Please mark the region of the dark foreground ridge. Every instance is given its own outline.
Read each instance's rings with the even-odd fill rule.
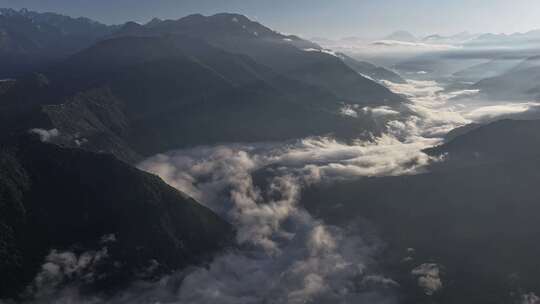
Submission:
[[[402,285],[403,303],[456,303],[467,299],[468,303],[522,303],[522,294],[530,292],[538,293],[540,289],[537,279],[540,275],[540,269],[537,257],[540,253],[540,231],[537,226],[540,221],[540,142],[539,137],[540,121],[526,121],[504,120],[463,130],[447,143],[425,151],[434,156],[444,156],[447,161],[434,165],[431,173],[409,176],[370,178],[319,185],[306,190],[302,198],[303,205],[314,214],[330,223],[342,225],[362,219],[371,223],[389,244],[388,255],[384,263]],[[416,267],[423,264],[438,264],[442,280],[442,288],[431,296],[427,296],[416,288],[417,282],[410,272]]]
[[[137,279],[152,279],[175,270],[207,261],[218,251],[231,244],[234,233],[232,227],[212,212],[184,194],[169,186],[156,176],[143,172],[108,155],[63,148],[26,137],[11,145],[2,147],[0,154],[0,271],[0,294],[2,298],[15,297],[27,287],[41,270],[46,257],[54,258],[55,253],[68,252],[82,258],[93,252],[92,265],[64,278],[59,284],[81,281],[88,291],[97,290],[101,292],[112,291]]]

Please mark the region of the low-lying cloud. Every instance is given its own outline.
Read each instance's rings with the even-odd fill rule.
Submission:
[[[505,103],[494,105],[480,107],[473,110],[464,114],[466,118],[471,120],[480,122],[493,120],[497,118],[512,115],[519,114],[523,114],[535,108],[536,107],[540,106],[540,103],[532,102],[527,102],[525,103]]]
[[[206,267],[189,269],[165,277],[157,283],[140,283],[112,298],[76,298],[81,303],[295,303],[353,303],[366,301],[372,303],[394,303],[398,283],[377,270],[375,261],[383,243],[360,226],[340,227],[330,226],[315,218],[298,204],[302,189],[310,184],[341,179],[422,173],[434,159],[422,152],[426,148],[439,144],[442,136],[452,129],[486,117],[510,112],[508,108],[470,107],[448,101],[454,97],[474,95],[473,91],[446,92],[438,83],[429,81],[410,81],[405,84],[386,83],[391,90],[409,97],[411,103],[396,107],[372,107],[344,106],[341,114],[351,116],[368,115],[387,126],[387,133],[368,141],[342,142],[330,137],[315,137],[283,142],[220,145],[173,151],[152,157],[139,164],[140,168],[160,176],[164,181],[194,198],[225,218],[236,227],[239,248],[219,255]],[[412,271],[420,286],[429,295],[443,287],[438,266],[424,263]],[[114,241],[113,236],[106,236],[107,240]],[[262,175],[264,182],[258,181]]]
[[[345,300],[358,301],[374,294],[379,301],[395,300],[382,290],[396,288],[399,284],[379,273],[372,273],[371,266],[379,244],[369,244],[364,240],[365,231],[328,226],[314,218],[297,204],[302,187],[314,183],[334,179],[411,174],[421,172],[433,160],[421,152],[424,148],[439,144],[441,136],[452,129],[483,118],[482,111],[501,115],[511,110],[498,108],[494,111],[486,106],[469,107],[448,101],[456,97],[473,96],[478,92],[471,90],[448,92],[435,82],[425,81],[411,81],[406,84],[388,84],[392,90],[407,95],[412,102],[400,108],[381,107],[377,108],[362,108],[346,105],[342,110],[342,115],[355,116],[360,111],[382,120],[387,125],[388,133],[372,140],[344,143],[328,137],[311,138],[285,143],[237,144],[177,151],[151,158],[141,164],[141,168],[159,175],[171,184],[200,200],[204,204],[223,215],[238,228],[237,243],[248,246],[249,250],[229,253],[218,258],[207,268],[198,269],[187,276],[179,291],[178,298],[183,303],[258,303],[262,302],[283,303],[332,303]],[[411,271],[426,295],[432,295],[443,287],[440,268],[437,264],[422,264]],[[260,188],[253,182],[253,173],[269,172],[271,178],[265,188]],[[365,290],[358,286],[370,286],[374,289]]]
[[[459,50],[461,46],[449,43],[425,42],[412,42],[393,40],[380,40],[374,41],[350,38],[350,39],[333,40],[323,39],[315,39],[316,42],[326,48],[331,49],[337,52],[349,54],[363,58],[375,56],[404,56],[408,57],[414,55],[424,53]]]
[[[533,293],[529,293],[522,296],[522,304],[539,304],[540,302],[540,297]]]
[[[388,281],[380,280],[378,285],[368,292],[355,285],[370,274],[372,259],[381,244],[377,242],[371,243],[362,238],[363,233],[354,227],[340,228],[326,225],[313,217],[298,204],[300,191],[303,186],[327,178],[342,176],[346,173],[360,175],[383,174],[396,170],[401,164],[391,153],[381,156],[381,150],[375,150],[376,144],[359,146],[343,144],[328,138],[312,138],[290,143],[251,144],[200,148],[175,152],[154,157],[141,164],[141,168],[158,174],[168,182],[200,200],[204,204],[220,213],[238,228],[237,242],[249,249],[226,254],[218,258],[207,268],[198,269],[187,276],[179,291],[178,300],[182,303],[304,303],[312,301],[319,303],[333,303],[347,299],[357,301],[376,293],[376,287],[387,288]],[[265,188],[256,187],[251,174],[270,167],[274,168],[270,181]],[[373,168],[374,162],[383,164]],[[361,160],[362,155],[372,157]],[[200,181],[193,186],[192,181]]]
[[[44,142],[49,142],[60,135],[60,134],[59,130],[55,129],[48,130],[36,128],[29,130],[29,133],[38,135],[39,136],[41,141]]]
[[[422,117],[415,114],[400,116],[398,111],[389,107],[371,108],[349,107],[350,112],[361,111],[383,118],[389,125],[389,133],[369,141],[360,141],[345,143],[329,137],[317,137],[282,143],[235,144],[175,151],[153,157],[140,164],[140,168],[159,175],[168,183],[183,191],[223,216],[238,228],[237,241],[243,249],[220,256],[207,268],[199,268],[186,276],[177,294],[177,300],[182,303],[304,303],[308,302],[325,303],[368,301],[375,303],[393,301],[392,292],[399,284],[381,274],[373,271],[374,258],[382,244],[371,237],[366,238],[366,232],[356,227],[332,227],[314,218],[298,204],[301,189],[306,185],[336,179],[420,173],[433,159],[423,153],[423,149],[438,143],[441,139],[422,137]],[[254,182],[255,173],[269,176],[267,183],[262,186]]]
[[[47,256],[44,263],[41,267],[41,270],[27,289],[25,293],[40,302],[55,302],[59,298],[69,299],[73,293],[70,288],[64,288],[65,285],[75,281],[78,283],[91,283],[96,279],[95,274],[95,268],[98,263],[107,258],[108,254],[107,248],[105,247],[98,251],[90,251],[79,254],[69,251],[64,251],[52,250]]]

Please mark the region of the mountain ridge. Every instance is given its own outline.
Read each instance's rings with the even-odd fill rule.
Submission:
[[[90,288],[113,291],[138,277],[149,280],[178,269],[206,262],[210,256],[231,245],[234,233],[232,227],[208,209],[184,194],[166,184],[158,177],[141,171],[122,162],[110,155],[87,152],[79,149],[68,149],[42,142],[34,136],[26,135],[2,145],[0,153],[0,225],[2,229],[0,235],[0,268],[4,274],[0,279],[0,293],[3,297],[17,297],[38,273],[48,254],[54,250],[78,252],[92,251],[97,252],[106,246],[105,258],[94,271],[95,279],[85,283]],[[153,272],[144,274],[153,261],[157,264]],[[111,235],[105,246],[103,238],[107,235]]]

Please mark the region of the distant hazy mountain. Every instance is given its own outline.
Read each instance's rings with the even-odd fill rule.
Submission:
[[[111,33],[116,28],[101,24],[86,18],[74,18],[52,13],[37,13],[23,9],[19,11],[11,9],[0,9],[0,77],[12,77],[55,61],[89,46],[101,38]]]
[[[534,30],[527,32],[523,33],[503,34],[495,34],[489,33],[483,34],[467,42],[464,46],[471,47],[506,47],[520,49],[518,48],[523,48],[538,47],[540,44],[540,30]]]
[[[86,285],[88,292],[96,288],[101,292],[115,289],[137,279],[151,279],[181,268],[206,261],[217,251],[232,243],[233,228],[208,209],[166,184],[158,177],[142,172],[108,155],[61,148],[54,145],[41,143],[38,139],[22,137],[0,147],[0,272],[0,294],[5,298],[17,296],[26,286],[31,286],[33,277],[50,268],[41,268],[49,256],[49,267],[57,267],[66,274],[50,272],[48,280],[57,280],[60,285],[75,280]],[[38,282],[36,287],[47,282]],[[65,260],[71,257],[76,260]]]
[[[362,75],[366,76],[378,81],[389,81],[395,83],[407,83],[401,76],[394,72],[388,69],[374,65],[368,62],[355,60],[355,59],[344,54],[338,54],[346,64],[354,70]]]
[[[423,38],[422,39],[423,42],[430,43],[444,44],[459,45],[466,43],[474,39],[480,35],[474,34],[472,34],[468,32],[462,32],[457,34],[445,36],[437,34],[430,35]]]
[[[446,38],[442,36],[437,34],[432,34],[434,35],[425,36],[427,37],[422,38],[422,41],[426,42],[439,41],[444,39]]]
[[[75,18],[59,14],[49,12],[41,13],[30,11],[26,9],[22,9],[18,11],[11,9],[0,8],[0,14],[4,17],[8,18],[15,17],[29,19],[38,25],[47,25],[56,29],[64,35],[87,35],[99,37],[105,32],[110,31],[109,27],[96,21],[83,17]]]
[[[460,127],[458,127],[448,132],[444,137],[445,143],[447,143],[462,135],[466,134],[473,130],[482,126],[482,124],[475,123],[471,123]]]
[[[409,32],[405,31],[396,31],[387,36],[382,39],[387,40],[391,40],[409,42],[417,42],[418,40],[419,39]]]
[[[479,89],[481,93],[491,99],[502,100],[537,100],[540,96],[540,57],[536,56],[537,57],[530,57],[513,68],[500,75],[482,80],[473,85],[473,88]]]
[[[487,62],[472,66],[457,72],[452,75],[452,76],[461,81],[470,82],[477,82],[484,79],[498,76],[510,70],[519,64],[523,59],[508,56],[494,59]]]
[[[362,75],[366,76],[377,81],[387,80],[397,83],[403,83],[405,80],[396,73],[387,68],[373,64],[362,59],[370,56],[358,55],[359,56],[351,55],[354,51],[350,53],[348,52],[357,48],[364,46],[370,43],[370,40],[354,37],[348,37],[337,40],[332,40],[324,38],[311,38],[316,42],[331,50],[326,52],[332,52],[339,57],[351,68]],[[321,51],[325,51],[322,47]],[[334,47],[337,51],[333,51]]]

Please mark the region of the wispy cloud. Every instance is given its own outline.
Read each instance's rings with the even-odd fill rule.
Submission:
[[[29,133],[38,135],[39,136],[41,141],[44,142],[49,142],[60,135],[60,134],[59,130],[55,129],[48,130],[36,128],[29,130]]]
[[[27,289],[26,293],[38,302],[42,302],[55,301],[62,296],[58,293],[70,294],[69,289],[65,289],[65,284],[71,281],[75,281],[89,283],[95,280],[95,269],[97,264],[108,256],[107,248],[105,247],[98,251],[90,251],[79,254],[69,251],[52,250],[47,256],[44,263],[41,267],[41,270]]]
[[[527,102],[525,103],[506,103],[494,105],[490,105],[476,108],[471,111],[464,113],[464,117],[471,120],[476,121],[487,121],[492,120],[498,117],[515,114],[522,114],[536,107],[540,107],[540,103],[532,102]]]
[[[420,265],[412,270],[411,274],[417,277],[418,286],[423,289],[426,295],[432,295],[438,291],[444,286],[441,279],[441,275],[440,266],[436,264],[431,263],[429,264],[424,264]]]

